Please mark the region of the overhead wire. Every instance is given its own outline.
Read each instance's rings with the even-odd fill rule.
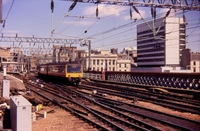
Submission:
[[[188,29],[192,29],[200,27],[200,26],[195,26],[187,28]],[[180,38],[178,38],[172,38],[169,40],[176,40]],[[176,29],[178,30],[174,30],[173,32],[178,32],[180,30]],[[168,40],[170,39],[165,39]],[[198,34],[197,33],[197,35],[198,35]],[[94,43],[94,42],[93,41],[93,43]]]
[[[187,27],[187,29],[190,29],[199,27],[200,26],[197,26],[193,27]],[[113,45],[112,42],[111,43],[110,41],[108,46]],[[95,42],[97,41],[93,42],[93,43],[97,43]],[[123,43],[124,45],[125,40]],[[111,37],[110,35],[109,37]],[[105,37],[104,39],[106,39]],[[178,30],[177,29],[177,31],[178,31]],[[104,46],[105,46],[105,45],[104,44]],[[100,47],[100,46],[99,45],[99,47]]]
[[[70,16],[68,15],[71,10],[74,8],[74,5],[73,8],[72,7],[69,8],[68,12],[67,11],[63,18],[58,23],[55,28],[51,32],[54,33],[55,30],[60,26],[61,23],[63,22],[63,21],[67,16]],[[82,16],[82,18],[87,18],[88,17],[88,18],[92,16]],[[74,2],[71,6],[72,6],[73,4],[77,2]],[[93,26],[96,22],[92,26]],[[71,8],[72,8],[72,9]],[[103,11],[102,11],[103,12]]]
[[[138,24],[139,22],[142,23],[143,21],[143,19],[140,20],[136,21],[138,22],[131,22],[127,24],[122,25],[115,28],[114,28],[101,32],[98,33],[85,38],[83,39],[89,39],[99,35],[109,33],[115,31],[119,29],[126,28],[124,27],[129,26],[133,24]],[[146,17],[148,18],[144,18],[147,20],[151,20],[151,17]],[[158,17],[160,17],[159,14]],[[161,13],[161,15],[162,15],[162,14]]]
[[[197,24],[195,29],[194,27],[194,31],[193,29],[191,33],[190,31],[190,34],[186,36],[188,37],[189,36],[197,29],[198,25],[200,25],[200,19],[199,17],[199,22]]]
[[[111,29],[107,31],[101,32],[97,34],[96,35],[95,37],[102,35],[105,35],[103,34],[107,33],[113,32],[120,29],[113,28],[115,29]],[[88,29],[92,29],[90,28],[93,27],[98,20],[96,22],[91,25]],[[111,37],[109,38],[114,37],[114,35],[112,36],[110,36],[104,39],[108,39],[109,37]],[[103,18],[110,17],[108,16],[104,16],[106,17],[101,17]],[[148,20],[151,18],[146,18],[144,19]],[[92,38],[90,35],[89,37],[85,37],[88,38]],[[142,20],[137,20],[140,21],[142,24]],[[125,26],[124,26],[125,29],[127,27]],[[140,22],[137,22],[134,24],[138,23]],[[122,34],[124,33],[120,33],[118,34]],[[178,12],[177,14],[175,15],[178,15]],[[181,13],[179,13],[179,14],[183,14]],[[126,26],[128,27],[129,27],[131,26]],[[116,36],[118,36],[117,34]],[[175,12],[175,11],[174,10],[174,12]],[[102,12],[101,11],[101,13],[102,13]],[[171,13],[172,13],[172,12],[171,11]],[[109,31],[110,31],[111,32],[109,32]],[[83,34],[84,34],[84,33],[83,32]],[[93,43],[94,43],[94,42],[93,41]],[[95,41],[95,43],[96,43],[96,42]]]
[[[105,37],[104,40],[110,38],[115,37],[119,35],[123,34],[127,36],[127,35],[123,33],[130,33],[128,32],[133,30],[133,28],[130,29],[126,30],[122,32],[115,34],[111,36]],[[96,40],[98,41],[93,41],[93,43],[95,43],[101,40]],[[135,28],[134,27],[134,29],[135,29]],[[131,35],[132,35],[132,34],[131,33]]]
[[[135,40],[133,39],[127,40],[126,38],[126,40],[121,42],[122,41],[117,41],[116,43],[108,44],[110,45],[99,46],[95,46],[95,48],[105,47],[109,47],[110,46],[122,44],[122,42],[133,42]]]
[[[80,18],[78,19],[77,19],[72,23],[67,26],[58,32],[61,33],[62,33],[77,23],[82,19]]]
[[[0,34],[5,26],[6,22],[6,21],[9,15],[14,4],[15,0],[13,0],[7,14],[5,18],[5,20],[3,20],[3,24],[0,32]]]
[[[80,37],[84,35],[84,34],[88,32],[88,30],[89,30],[101,19],[103,19],[112,15],[115,15],[113,14],[109,15],[99,18],[101,17],[97,18],[97,19],[94,23],[85,30],[83,34],[82,32],[79,36]],[[106,13],[110,11],[108,10],[112,10],[110,9],[106,10],[101,11],[101,13]],[[83,16],[83,18],[88,17],[88,18],[92,16]],[[122,6],[118,7],[118,8],[122,8],[120,7]],[[99,10],[98,9],[98,11],[99,11]],[[105,14],[103,14],[103,15],[104,15]],[[75,24],[74,23],[74,25],[75,25]]]
[[[85,32],[78,36],[80,37],[86,33],[87,33],[87,31],[91,29],[99,20],[98,18],[91,26],[84,31]]]

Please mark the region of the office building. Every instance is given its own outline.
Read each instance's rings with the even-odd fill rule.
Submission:
[[[163,19],[165,18],[160,18],[153,21],[146,22],[149,24],[147,25],[146,23],[140,24],[137,27],[137,63],[138,67],[159,67],[163,66],[174,67],[178,67],[180,66],[181,58],[180,60],[182,50],[185,49],[186,39],[186,24],[183,19],[184,18],[169,18]]]

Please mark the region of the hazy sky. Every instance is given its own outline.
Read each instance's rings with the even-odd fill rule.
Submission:
[[[97,19],[96,12],[97,4],[76,3],[77,4],[72,11],[68,12],[68,10],[72,2],[65,1],[61,0],[54,0],[54,11],[52,15],[50,5],[51,0],[14,0],[14,4],[12,0],[3,0],[3,4],[2,8],[3,14],[3,20],[6,20],[4,29],[2,26],[4,24],[0,24],[1,29],[1,33],[5,36],[15,36],[16,33],[21,37],[31,37],[34,35],[35,37],[50,38],[77,39],[87,39],[91,40],[93,50],[94,49],[102,49],[119,48],[119,52],[125,47],[132,46],[136,46],[136,28],[137,24],[144,23],[140,16],[132,9],[132,21],[130,18],[130,6],[117,6],[101,4],[98,5],[99,14]],[[187,22],[187,48],[191,49],[195,52],[200,52],[200,11],[185,11]],[[148,21],[152,20],[150,8],[144,7],[138,7],[140,13],[145,20]],[[183,17],[183,11],[176,11],[172,10],[169,17],[173,16],[178,17]],[[156,9],[157,17],[164,16],[168,9]],[[13,44],[13,43],[0,43],[4,46],[9,46]],[[30,43],[23,43],[23,46],[28,46]],[[52,30],[54,30],[54,34],[50,34]],[[18,43],[14,43],[14,44],[18,45]]]

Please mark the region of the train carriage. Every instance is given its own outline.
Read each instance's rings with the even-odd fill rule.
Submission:
[[[58,78],[62,78],[60,79],[59,79],[71,84],[75,84],[75,85],[79,84],[80,81],[83,76],[83,69],[82,65],[76,62],[67,62],[63,63],[51,63],[40,65],[38,69],[38,76],[42,76],[44,78],[55,78],[53,79]]]

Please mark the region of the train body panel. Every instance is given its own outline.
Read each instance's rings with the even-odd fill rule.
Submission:
[[[45,64],[41,65],[38,69],[38,74],[39,76],[48,77],[55,77],[53,78],[59,77],[63,79],[64,80],[69,81],[67,82],[75,84],[77,85],[80,81],[83,76],[83,68],[81,64],[75,63],[48,63],[50,64]]]
[[[65,77],[65,65],[53,64],[49,64],[47,67],[48,70],[47,75],[54,76]]]
[[[66,65],[66,77],[69,78],[69,77],[74,78],[82,78],[83,76],[83,70],[82,65],[76,65],[72,64],[70,65]]]

